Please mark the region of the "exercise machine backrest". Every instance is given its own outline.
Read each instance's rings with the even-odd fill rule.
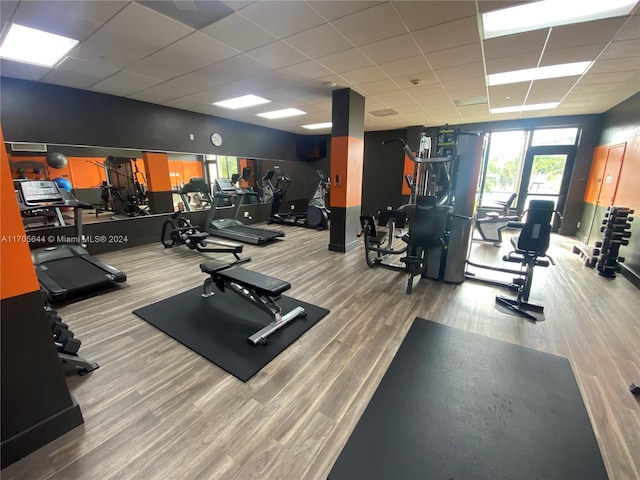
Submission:
[[[526,213],[526,221],[522,224],[522,230],[518,237],[516,245],[517,250],[537,256],[544,256],[550,244],[551,221],[555,210],[554,202],[550,200],[531,200]]]

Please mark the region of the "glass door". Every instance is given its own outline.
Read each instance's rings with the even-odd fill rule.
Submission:
[[[556,211],[563,211],[573,166],[574,151],[573,147],[559,146],[547,146],[545,147],[531,147],[526,155],[518,203],[518,211],[523,212],[527,209],[530,201],[538,199],[545,200],[553,200]],[[553,226],[555,232],[558,228],[558,219],[556,218]]]

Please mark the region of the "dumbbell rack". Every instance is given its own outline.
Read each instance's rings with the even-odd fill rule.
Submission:
[[[52,333],[52,337],[58,351],[58,357],[64,365],[68,365],[77,369],[77,373],[81,376],[99,368],[99,364],[89,362],[78,355],[78,351],[81,345],[81,341],[74,337],[74,333],[70,330],[68,326],[51,306],[47,304],[45,310]]]
[[[603,240],[600,242],[596,242],[595,246],[600,249],[600,255],[595,267],[599,275],[613,278],[621,269],[620,263],[624,262],[624,257],[619,256],[619,251],[621,246],[628,245],[631,234],[631,225],[633,210],[626,207],[612,206],[608,208],[600,230],[603,234]]]

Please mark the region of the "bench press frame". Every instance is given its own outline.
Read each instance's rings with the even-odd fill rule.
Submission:
[[[267,343],[267,338],[299,317],[306,317],[306,311],[300,305],[283,315],[281,306],[276,301],[283,292],[292,288],[289,283],[265,275],[228,264],[216,265],[209,263],[204,263],[199,265],[202,272],[210,275],[204,282],[202,297],[207,298],[215,295],[214,285],[221,293],[228,289],[266,313],[273,319],[269,324],[247,338],[248,343],[252,345],[263,345]],[[255,282],[242,281],[226,274],[234,272],[239,273],[250,272],[252,276],[262,282],[262,286]],[[264,281],[276,282],[279,288],[270,288]]]

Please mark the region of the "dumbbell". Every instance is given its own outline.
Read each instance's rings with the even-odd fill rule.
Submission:
[[[59,352],[68,354],[72,355],[76,355],[81,345],[81,340],[74,338],[69,338],[64,341],[56,341],[56,346]]]

